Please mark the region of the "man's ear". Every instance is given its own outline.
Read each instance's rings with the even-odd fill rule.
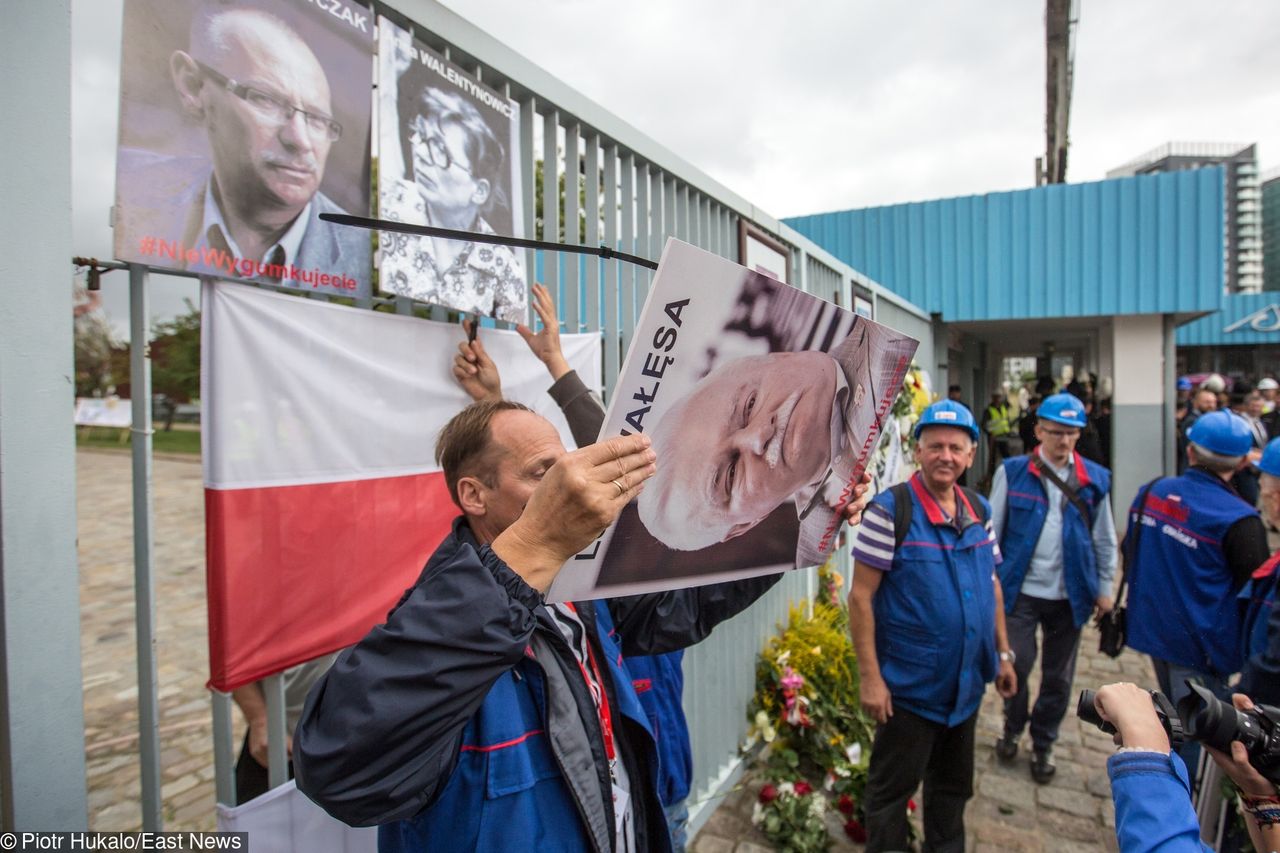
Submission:
[[[483,485],[478,479],[471,477],[463,477],[458,480],[456,485],[458,500],[464,514],[471,516],[482,516],[486,514],[487,509],[485,497],[486,491]]]
[[[489,179],[480,179],[476,181],[476,188],[471,198],[472,203],[478,205],[482,205],[486,203],[489,197],[491,190],[491,185]]]
[[[201,92],[205,82],[204,77],[194,59],[184,51],[178,50],[172,54],[169,62],[171,75],[177,94],[185,112],[198,120],[204,118],[204,107]]]

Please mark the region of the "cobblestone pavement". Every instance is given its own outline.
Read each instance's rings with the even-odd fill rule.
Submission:
[[[1026,853],[1073,853],[1077,851],[1117,851],[1113,810],[1104,760],[1115,750],[1110,737],[1076,718],[1073,704],[1062,726],[1059,743],[1054,747],[1057,774],[1051,785],[1035,785],[1029,773],[1029,738],[1024,734],[1017,759],[1009,766],[1002,765],[994,756],[993,745],[1002,730],[1002,704],[994,689],[989,687],[979,715],[975,761],[975,795],[966,809],[967,850],[977,853],[1002,853],[1016,850]],[[750,814],[761,782],[748,780],[740,789],[728,795],[700,831],[692,847],[695,853],[756,853],[770,849],[770,845],[750,823]],[[1127,650],[1116,661],[1097,653],[1098,634],[1090,625],[1082,639],[1073,692],[1124,679],[1153,688],[1157,685],[1147,658]],[[830,821],[836,851],[862,851],[862,846],[848,842],[833,815]],[[1034,671],[1031,678],[1033,690],[1038,689],[1038,675]]]
[[[90,829],[101,831],[141,829],[133,561],[131,462],[127,452],[81,451],[77,455],[77,527],[79,547],[85,733]],[[213,830],[215,801],[210,700],[205,685],[208,675],[202,475],[198,457],[178,460],[157,458],[154,463],[156,640],[160,713],[163,814],[166,829]]]

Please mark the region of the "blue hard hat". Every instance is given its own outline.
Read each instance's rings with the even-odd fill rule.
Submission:
[[[1205,413],[1197,419],[1188,432],[1188,438],[1191,443],[1211,452],[1228,457],[1238,457],[1247,454],[1253,445],[1253,435],[1249,424],[1241,417],[1227,410],[1219,410]]]
[[[1280,477],[1280,437],[1270,440],[1264,450],[1261,458],[1257,465],[1260,471],[1269,474],[1273,476]]]
[[[1036,412],[1038,418],[1042,420],[1048,420],[1068,426],[1082,429],[1087,425],[1085,407],[1084,403],[1077,397],[1068,393],[1059,393],[1048,397],[1042,401]]]
[[[1185,377],[1182,377],[1177,380],[1177,390],[1182,391],[1189,391],[1193,389],[1193,384],[1189,378]]]
[[[966,430],[975,442],[979,441],[980,434],[972,413],[965,405],[951,400],[942,400],[931,405],[923,412],[914,429],[914,437],[918,440],[924,428],[931,426],[948,426]]]

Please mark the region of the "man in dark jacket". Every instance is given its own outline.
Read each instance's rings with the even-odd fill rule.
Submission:
[[[645,436],[618,437],[566,454],[552,425],[518,404],[489,400],[467,407],[441,434],[436,450],[452,495],[464,514],[384,624],[343,655],[310,695],[293,744],[300,789],[341,820],[358,825],[379,824],[381,850],[511,849],[667,850],[670,842],[656,790],[656,752],[653,738],[624,664],[624,655],[664,653],[697,642],[772,587],[777,576],[602,602],[546,605],[541,598],[562,566],[597,537],[653,474],[655,461]],[[855,519],[861,506],[852,506],[845,515]]]
[[[683,649],[661,655],[628,657],[626,663],[635,691],[648,719],[658,749],[658,794],[671,831],[673,853],[683,853],[687,845],[688,808],[685,802],[692,785],[692,753],[689,730],[682,703],[683,677]],[[556,309],[549,291],[541,284],[532,285],[533,307],[543,325],[537,333],[522,325],[517,327],[535,357],[544,364],[554,384],[547,391],[563,412],[578,447],[594,443],[606,418],[603,404],[568,364],[560,343]],[[460,385],[475,401],[503,398],[500,372],[480,339],[469,337],[459,345],[452,372]]]

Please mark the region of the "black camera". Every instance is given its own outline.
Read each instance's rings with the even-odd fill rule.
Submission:
[[[1258,704],[1250,711],[1237,710],[1231,703],[1222,701],[1206,688],[1188,681],[1191,692],[1179,701],[1176,711],[1166,696],[1156,691],[1150,691],[1154,708],[1175,750],[1186,740],[1198,741],[1230,755],[1232,741],[1239,740],[1246,748],[1251,765],[1271,781],[1280,783],[1280,708]],[[1095,707],[1095,691],[1085,689],[1081,693],[1077,708],[1077,716],[1108,733],[1115,733],[1115,728],[1100,717]]]
[[[1280,708],[1258,704],[1250,711],[1237,710],[1231,703],[1220,700],[1210,691],[1198,685],[1188,682],[1192,692],[1178,702],[1178,710],[1188,737],[1203,743],[1230,755],[1232,741],[1239,740],[1246,748],[1250,763],[1264,776],[1274,782],[1280,782]]]
[[[1148,691],[1158,718],[1173,748],[1177,749],[1185,742],[1184,728],[1178,714],[1170,700],[1163,694],[1157,691]],[[1115,734],[1117,730],[1098,713],[1095,702],[1096,691],[1085,689],[1081,691],[1077,706],[1077,714],[1080,719],[1094,725],[1107,734]]]

